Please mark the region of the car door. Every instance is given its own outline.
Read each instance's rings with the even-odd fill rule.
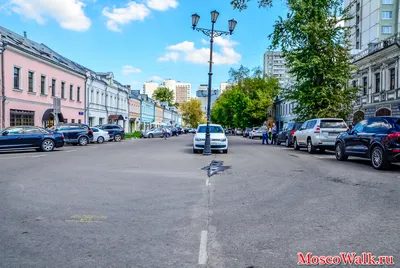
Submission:
[[[99,139],[100,134],[100,130],[97,128],[90,128],[93,132],[93,141],[97,141],[98,137]]]
[[[297,143],[300,145],[304,145],[305,143],[305,139],[304,141],[305,137],[304,139],[306,128],[307,130],[307,125],[309,121],[306,121],[300,128],[296,133],[295,132]]]
[[[364,132],[359,134],[360,136],[361,141],[365,149],[365,155],[367,158],[370,154],[370,149],[373,144],[375,140],[379,140],[383,137],[386,137],[392,125],[388,123],[386,119],[377,117],[376,118],[372,118],[368,119],[368,124],[365,128]]]
[[[0,139],[0,148],[4,149],[9,148],[17,148],[21,147],[23,141],[22,140],[23,131],[24,131],[23,127],[11,127],[4,130]]]
[[[278,140],[281,142],[285,140],[286,138],[286,133],[288,126],[291,123],[285,123],[282,129],[279,133],[278,136]]]
[[[22,135],[22,140],[21,147],[39,147],[41,144],[43,135],[45,134],[44,130],[42,130],[36,127],[24,127],[24,132]]]
[[[343,140],[346,154],[360,156],[364,155],[368,150],[368,146],[365,145],[362,140],[362,136],[367,125],[367,120],[362,120],[364,121],[359,122],[349,133],[345,134]]]
[[[58,127],[54,130],[58,133],[62,133],[64,135],[64,139],[65,143],[70,143],[70,133],[69,126],[67,125],[62,125]]]

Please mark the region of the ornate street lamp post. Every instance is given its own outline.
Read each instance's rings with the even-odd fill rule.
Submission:
[[[193,29],[203,33],[210,38],[210,52],[209,71],[208,75],[209,75],[208,87],[207,110],[207,123],[205,141],[205,145],[203,155],[211,155],[210,127],[210,118],[211,96],[212,78],[213,72],[212,74],[213,54],[213,46],[214,38],[225,35],[232,35],[237,23],[234,19],[229,20],[229,32],[215,30],[214,27],[220,13],[215,10],[211,12],[211,17],[212,27],[210,31],[210,29],[198,28],[197,27],[200,17],[198,14],[192,14],[192,25]]]

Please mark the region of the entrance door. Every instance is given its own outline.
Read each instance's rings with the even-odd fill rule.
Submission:
[[[390,116],[392,115],[391,110],[390,110],[387,108],[382,108],[378,110],[377,109],[376,115],[377,117]]]

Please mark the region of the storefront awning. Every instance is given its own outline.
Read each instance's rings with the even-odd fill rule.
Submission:
[[[121,115],[109,115],[108,120],[124,120],[124,117]]]
[[[42,121],[50,121],[51,117],[55,118],[54,117],[54,110],[52,109],[47,109],[44,113],[42,119]],[[59,122],[64,122],[64,118],[62,113],[58,113],[58,118]]]

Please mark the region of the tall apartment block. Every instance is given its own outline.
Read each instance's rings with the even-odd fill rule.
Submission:
[[[350,13],[353,15],[353,19],[347,22],[345,25],[353,27],[351,33],[351,44],[353,49],[360,50],[366,49],[398,32],[399,30],[399,0],[345,0],[345,5],[346,7],[353,3]]]
[[[283,57],[283,53],[278,51],[267,51],[264,55],[264,74],[270,76],[278,78],[280,83],[282,87],[286,87],[289,83],[290,81],[290,77],[288,73],[288,69],[285,63],[285,61]]]
[[[398,35],[400,19],[399,14],[399,8],[400,0],[345,0],[346,7],[352,2],[351,10],[351,14],[355,17],[346,24],[352,28],[351,42],[354,53],[353,64],[357,67],[350,82],[353,86],[357,86],[360,90],[354,108],[353,115],[349,118],[349,122],[354,124],[362,120],[377,116],[396,116],[400,115],[400,93],[399,86],[400,64],[400,49],[398,45],[400,40]]]

